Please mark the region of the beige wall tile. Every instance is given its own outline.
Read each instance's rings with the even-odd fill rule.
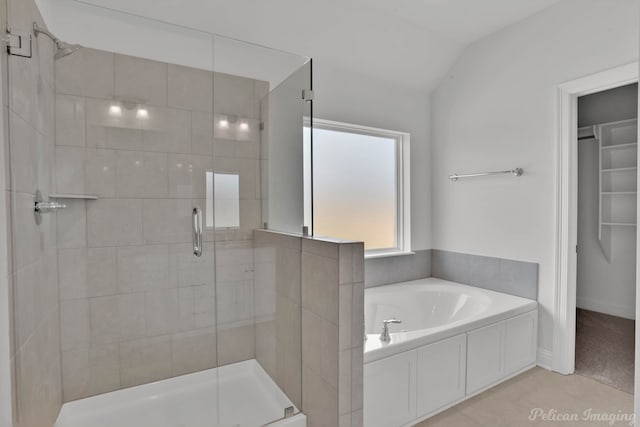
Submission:
[[[352,298],[352,317],[351,321],[352,331],[352,346],[354,347],[363,345],[364,335],[364,283],[360,282],[353,285]]]
[[[317,239],[307,238],[302,238],[302,252],[316,255],[328,258],[338,259],[339,244],[335,243]]]
[[[149,198],[166,197],[168,192],[167,159],[167,155],[163,153],[151,153],[131,151],[117,151],[116,156],[116,196],[126,198],[126,197]]]
[[[228,364],[250,359],[255,357],[254,342],[254,324],[245,326],[235,327],[224,329],[218,329],[218,365],[223,366]]]
[[[135,57],[115,54],[115,77],[114,82],[116,99],[135,101],[141,104],[148,104],[164,106],[167,102],[167,65],[168,64]]]
[[[85,190],[87,194],[93,194],[102,197],[115,197],[116,193],[116,151],[112,150],[91,148],[87,148],[85,152],[85,169],[84,174]]]
[[[43,154],[38,151],[38,140],[43,138],[35,129],[15,113],[11,112],[9,117],[11,154],[12,174],[12,179],[11,183],[14,191],[26,193],[32,193],[39,187],[40,179],[38,166]]]
[[[277,374],[277,358],[276,347],[275,324],[272,320],[255,322],[255,355],[258,362],[262,367],[274,380],[282,390],[284,387],[284,378],[280,378]]]
[[[215,94],[214,99],[214,111],[217,113],[235,115],[241,118],[255,118],[254,89],[254,80],[232,75],[219,73],[214,73],[213,81]]]
[[[114,92],[114,55],[111,53],[87,48],[83,48],[71,55],[63,58],[55,62],[56,90],[58,93],[109,99],[113,98]]]
[[[104,345],[94,345],[90,347],[80,347],[62,353],[63,400],[66,402],[98,394],[116,390],[121,387],[120,379],[119,350],[118,344],[108,344]]]
[[[59,330],[57,321],[58,313],[57,305],[53,309],[48,311],[48,315],[45,320],[34,332],[33,336],[17,354],[18,384],[17,396],[22,425],[32,426],[49,425],[55,420],[62,402],[62,395],[59,340]]]
[[[308,427],[332,427],[338,425],[338,401],[337,390],[332,387],[327,383],[315,372],[305,367],[303,371],[303,411],[308,415]]]
[[[347,244],[340,244],[339,247],[339,284],[349,284],[353,282],[353,253],[352,246]]]
[[[209,155],[213,155],[213,136],[214,116],[209,112],[192,111],[191,116],[192,154]]]
[[[179,326],[178,319],[179,313],[178,290],[176,287],[171,289],[165,289],[146,292],[145,298],[146,308],[146,335],[151,336],[164,335],[179,331]]]
[[[195,198],[204,199],[206,196],[206,172],[213,171],[212,157],[181,154],[170,154],[168,157],[168,174],[169,196],[183,198]]]
[[[285,392],[294,405],[298,408],[302,408],[302,363],[300,350],[293,353],[289,352],[284,353],[285,366],[287,367],[284,372],[284,378],[285,382],[283,391]]]
[[[351,406],[352,392],[351,388],[352,376],[351,361],[352,355],[350,350],[341,350],[339,354],[339,364],[338,371],[339,383],[338,387],[339,413],[341,415],[346,414],[350,415],[352,410]]]
[[[112,296],[99,297],[90,299],[91,343],[108,343],[119,342],[126,339],[133,339],[145,336],[145,305],[144,294],[137,293]]]
[[[56,189],[57,193],[70,194],[85,194],[84,175],[85,149],[82,147],[74,147],[58,146],[55,150]]]
[[[338,269],[337,260],[323,257],[303,252],[302,257],[302,305],[320,316],[336,324],[338,323]]]
[[[32,59],[10,55],[7,59],[11,77],[11,83],[8,89],[11,109],[27,121],[35,128],[42,133],[52,137],[54,132],[54,124],[53,120],[54,108],[53,57],[52,42],[44,38],[38,38],[33,41]],[[30,28],[34,19],[31,19],[25,28]]]
[[[129,387],[150,382],[156,381],[167,378],[171,376],[171,336],[159,336],[161,337],[148,338],[120,343],[120,362],[121,382],[123,387]]]
[[[341,285],[339,289],[339,350],[350,349],[352,346],[352,335],[354,328],[352,324],[353,318],[352,309],[353,311],[353,285],[349,284]]]
[[[170,281],[169,262],[169,248],[165,245],[150,245],[144,246],[121,247],[117,248],[117,275],[118,291],[122,293],[137,292],[151,290],[163,289],[175,286],[175,282]]]
[[[61,347],[62,351],[70,350],[74,348],[88,346],[90,342],[89,303],[88,299],[78,299],[62,301],[60,305],[60,319],[61,341]]]
[[[363,346],[352,348],[351,353],[352,357],[351,362],[351,406],[353,411],[361,410],[363,407],[363,369],[364,365],[363,356]]]
[[[215,113],[214,116],[214,138],[222,140],[235,141],[235,134],[237,127],[233,125],[237,120],[237,116],[226,113]],[[229,155],[235,155],[235,151],[232,152],[234,153]]]
[[[145,199],[143,202],[143,231],[145,243],[183,243],[192,241],[192,229],[191,225],[193,204],[191,200],[187,199]]]
[[[359,410],[353,411],[351,415],[351,420],[352,418],[351,425],[353,427],[363,427],[364,423],[363,422],[363,411],[364,410],[360,409]]]
[[[87,297],[87,256],[85,248],[76,248],[72,249],[58,249],[58,268],[59,276],[60,298],[62,300],[74,299]]]
[[[38,262],[41,258],[44,247],[44,240],[47,239],[46,247],[51,244],[50,238],[56,236],[50,236],[46,234],[48,224],[55,219],[50,216],[43,217],[43,224],[39,227],[35,222],[33,216],[33,196],[30,194],[14,193],[12,200],[14,208],[13,216],[14,222],[13,228],[21,237],[14,239],[14,253],[15,269],[19,270],[34,263]]]
[[[87,239],[89,247],[95,247],[125,245],[142,244],[142,205],[140,200],[128,199],[101,199],[92,201],[87,204]]]
[[[215,274],[215,256],[213,243],[203,243],[202,257],[195,257],[193,254],[193,248],[192,244],[176,244],[170,246],[170,268],[171,280],[176,280],[180,287],[203,285],[213,285]]]
[[[118,101],[114,101],[103,99],[86,98],[85,102],[86,114],[86,145],[90,147],[120,149],[131,150],[142,150],[142,135],[143,121],[137,118],[135,109],[128,109]],[[119,112],[113,113],[112,107],[119,108]]]
[[[364,243],[358,243],[352,244],[353,268],[353,283],[359,283],[364,282]]]
[[[57,244],[58,248],[83,248],[87,246],[87,241],[86,202],[83,200],[66,200],[67,209],[57,212],[55,216],[56,226]]]
[[[168,104],[173,107],[209,112],[213,111],[213,78],[212,73],[205,71],[181,66],[177,65],[169,64],[168,69]]]
[[[56,94],[55,115],[56,145],[73,146],[85,146],[85,102],[84,98],[75,96]]]
[[[143,121],[143,147],[144,151],[151,151],[171,153],[191,153],[191,116],[188,111],[173,108],[155,107],[148,107],[149,118]]]
[[[87,273],[86,284],[88,297],[104,296],[115,294],[117,290],[116,269],[116,248],[89,248],[87,251]]]
[[[215,330],[210,328],[202,330],[183,333],[173,335],[171,339],[172,349],[172,375],[181,375],[212,368],[216,366],[217,362],[216,351],[216,339]]]

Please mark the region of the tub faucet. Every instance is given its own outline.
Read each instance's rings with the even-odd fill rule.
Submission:
[[[388,325],[391,323],[392,324],[400,324],[401,320],[394,318],[393,319],[383,320],[383,327],[382,332],[380,336],[380,340],[384,342],[389,342],[391,339],[388,329]]]

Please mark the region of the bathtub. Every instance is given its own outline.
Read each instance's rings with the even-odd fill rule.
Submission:
[[[537,301],[434,278],[427,278],[414,281],[365,289],[364,402],[364,425],[368,427],[395,427],[410,426],[524,371],[535,366],[537,353]],[[398,318],[401,324],[389,324],[390,341],[380,340],[383,320]]]
[[[306,416],[302,413],[283,419],[285,409],[293,404],[254,359],[242,362],[120,390],[75,401],[64,404],[54,427],[216,427],[258,427],[266,425],[273,427],[306,427]]]
[[[493,323],[537,308],[537,301],[434,278],[427,278],[413,281],[365,289],[365,329],[367,338],[364,350],[364,359],[366,363],[411,349]],[[381,342],[379,338],[384,320],[396,317],[403,323],[389,325],[391,342]]]

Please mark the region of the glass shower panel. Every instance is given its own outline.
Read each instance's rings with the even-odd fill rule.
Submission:
[[[254,240],[254,230],[262,228],[266,217],[274,218],[281,231],[287,222],[300,234],[302,223],[302,129],[305,112],[311,107],[302,100],[303,89],[310,89],[309,59],[214,35],[214,179],[216,275],[216,315],[217,351],[219,366],[219,402],[221,426],[262,425],[283,417],[286,409],[294,413],[301,405],[300,292],[296,301],[286,304],[279,300],[272,270],[263,275],[265,263],[276,269],[276,255],[265,261],[265,248]],[[291,193],[289,187],[276,192],[281,203],[290,203],[290,211],[283,207],[272,215],[265,193],[286,177],[286,172],[296,190]],[[276,352],[277,341],[275,320],[278,315],[283,319],[286,313],[288,323],[287,338],[292,347],[286,354]],[[274,171],[273,184],[267,170]],[[241,381],[251,385],[242,389]],[[277,176],[278,168],[287,169]],[[289,371],[285,377],[285,366]]]
[[[52,73],[42,80],[49,97],[37,105],[52,106],[40,124],[36,115],[34,124],[26,123],[16,115],[14,124],[16,144],[38,144],[23,153],[29,157],[13,160],[27,165],[14,170],[16,193],[13,215],[15,235],[30,235],[25,247],[16,252],[24,286],[38,286],[43,281],[54,290],[33,298],[46,303],[47,311],[31,305],[30,311],[49,314],[49,307],[59,306],[60,321],[62,397],[65,402],[217,367],[215,319],[215,256],[212,229],[206,228],[206,218],[212,214],[213,203],[207,203],[207,174],[213,173],[213,71],[211,35],[204,33],[88,6],[95,31],[111,32],[116,28],[135,28],[140,38],[114,38],[109,51],[85,47],[54,62],[51,42],[41,35],[34,39],[35,46],[46,46],[50,56],[39,60],[41,70]],[[33,197],[39,188],[43,200],[61,203],[66,206],[41,215],[42,223],[37,226],[33,213]],[[201,409],[208,419],[218,418],[216,384],[202,390]],[[194,254],[194,224],[203,223],[198,256]],[[33,248],[45,247],[40,258],[32,258]],[[190,46],[177,52],[173,39]],[[16,67],[11,76],[20,80],[22,70]],[[89,40],[68,40],[82,44],[93,43]]]
[[[268,229],[278,231],[301,234],[305,225],[310,226],[311,218],[305,219],[305,177],[309,172],[305,173],[303,134],[305,128],[312,129],[311,61],[308,61],[276,86],[262,101],[262,110],[265,117],[263,135],[264,144],[263,149],[263,222]]]

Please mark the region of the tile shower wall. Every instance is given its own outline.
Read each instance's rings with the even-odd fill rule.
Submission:
[[[52,190],[54,167],[54,76],[53,43],[43,36],[33,39],[33,58],[8,57],[9,78],[3,82],[8,99],[3,99],[3,112],[10,134],[5,140],[6,165],[6,196],[12,248],[9,275],[12,327],[11,347],[13,417],[15,426],[24,427],[51,426],[55,420],[62,402],[61,383],[58,287],[57,275],[55,215],[45,215],[40,226],[36,225],[33,215],[33,194],[38,187],[46,197]],[[44,24],[34,2],[30,0],[8,0],[8,25],[12,28],[30,31],[34,21]],[[3,65],[7,58],[3,52]]]
[[[307,414],[309,427],[362,427],[364,290],[364,245],[360,243],[313,239],[265,230],[255,230],[254,239],[256,279],[255,283],[256,319],[256,359],[285,392],[295,405]]]
[[[435,277],[522,297],[537,300],[538,290],[538,264],[534,263],[460,253],[438,250],[432,250],[432,275]]]
[[[365,260],[365,288],[414,280],[431,276],[431,250],[418,250],[413,254],[389,257],[371,258]]]
[[[68,200],[68,209],[58,215],[58,260],[60,287],[63,388],[66,401],[201,370],[254,357],[253,268],[252,230],[260,225],[259,122],[259,100],[268,90],[268,83],[90,49],[83,49],[56,63],[56,189],[58,193],[97,195],[99,200]],[[201,259],[192,255],[191,212],[193,206],[205,207],[205,173],[211,171],[240,175],[240,229],[204,232],[204,250]],[[149,117],[137,118],[137,104],[143,104]],[[218,126],[223,116],[228,126]]]
[[[302,243],[301,275],[302,279],[302,317],[303,411],[307,414],[309,427],[331,426],[350,427],[362,427],[364,290],[364,247],[362,243],[351,243],[303,238]]]
[[[302,408],[302,396],[301,301],[301,237],[263,230],[254,230],[255,272],[255,298],[256,336],[255,344],[256,359],[298,408]]]

